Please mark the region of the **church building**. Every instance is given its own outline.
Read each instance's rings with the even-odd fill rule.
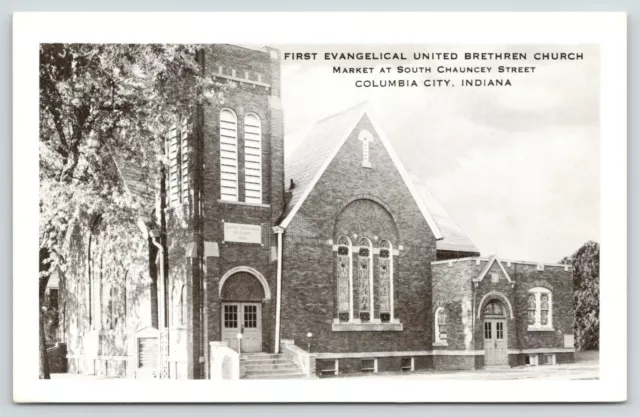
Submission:
[[[492,366],[544,365],[573,361],[573,295],[571,266],[484,257],[421,181],[406,170],[373,112],[364,103],[318,121],[296,149],[285,160],[279,50],[269,48],[211,44],[199,55],[204,69],[219,80],[233,82],[222,104],[206,106],[175,129],[167,141],[167,176],[163,183],[164,202],[139,183],[140,173],[120,162],[119,169],[130,192],[146,197],[156,216],[155,222],[142,221],[135,237],[141,260],[120,275],[144,275],[143,284],[102,285],[103,274],[87,277],[85,261],[70,269],[60,290],[63,304],[66,290],[76,302],[62,307],[70,371],[118,376],[203,379],[218,377],[215,351],[232,352],[225,357],[238,362],[237,372],[223,370],[242,378],[333,376],[350,373],[477,369]],[[78,231],[78,248],[83,254],[94,249],[81,244],[87,239]]]

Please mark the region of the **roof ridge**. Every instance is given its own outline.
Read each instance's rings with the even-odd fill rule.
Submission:
[[[319,124],[327,120],[344,114],[361,106],[365,106],[368,105],[369,101],[368,100],[364,100],[352,106],[338,112],[332,114],[320,119],[314,123],[314,126]]]

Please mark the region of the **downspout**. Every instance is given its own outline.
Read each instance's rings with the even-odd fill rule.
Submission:
[[[274,353],[279,353],[280,347],[280,328],[281,306],[281,295],[282,273],[282,237],[284,230],[283,228],[277,226],[273,228],[277,236],[277,265],[276,288],[276,312],[275,335],[275,342]]]
[[[159,329],[165,329],[165,282],[164,259],[164,248],[157,240],[159,236],[159,232],[155,230],[151,230],[149,234],[152,239],[153,244],[158,249],[160,258],[160,273],[158,279],[159,283],[160,295],[161,295],[158,300],[159,305],[158,324]]]
[[[476,304],[476,287],[477,287],[476,283],[472,278],[472,288],[473,292],[472,301],[472,337],[471,344],[473,351],[477,351],[475,344],[475,336],[476,326],[475,322],[476,314],[475,308]]]

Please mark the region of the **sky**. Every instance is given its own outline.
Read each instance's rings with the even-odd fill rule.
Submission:
[[[587,240],[599,241],[600,192],[599,49],[590,45],[495,45],[489,46],[433,45],[276,45],[283,52],[319,52],[317,60],[282,60],[282,101],[285,113],[285,154],[290,154],[316,121],[364,101],[369,102],[408,171],[419,176],[484,255],[497,255],[505,259],[545,262],[555,262],[573,253]],[[465,52],[524,52],[529,60],[475,61],[455,60],[385,61],[338,61],[321,59],[325,52],[403,52],[410,60],[415,52],[456,52],[461,58]],[[395,68],[399,65],[421,67],[466,67],[470,66],[493,67],[491,74],[375,74],[381,66]],[[421,84],[423,79],[450,79],[454,87],[378,88],[357,88],[354,82],[359,80],[415,79]],[[535,61],[531,58],[535,52],[582,52],[584,59],[569,61]],[[460,87],[460,77],[479,79],[511,79],[512,87]],[[374,67],[374,75],[332,74],[334,66]],[[535,67],[534,73],[520,73],[510,76],[494,73],[501,66]]]

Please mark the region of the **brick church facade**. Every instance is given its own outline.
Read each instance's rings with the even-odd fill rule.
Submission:
[[[138,259],[105,284],[106,267],[95,265],[100,238],[74,228],[69,237],[79,256],[60,284],[63,337],[68,349],[69,371],[117,376],[210,379],[212,343],[221,344],[246,356],[263,353],[281,354],[285,345],[295,346],[316,363],[311,369],[319,376],[359,372],[397,372],[427,369],[446,370],[568,362],[573,360],[573,295],[571,267],[484,257],[421,182],[407,171],[366,103],[319,121],[285,162],[279,50],[215,44],[202,50],[199,57],[205,71],[222,81],[232,81],[237,86],[226,93],[223,105],[206,106],[175,129],[167,141],[166,180],[152,191],[139,184],[140,172],[122,163],[118,166],[129,191],[148,199],[156,220],[140,222],[139,230],[132,231],[132,247],[137,248]],[[144,277],[133,284],[126,276]],[[158,199],[158,188],[167,198]]]

